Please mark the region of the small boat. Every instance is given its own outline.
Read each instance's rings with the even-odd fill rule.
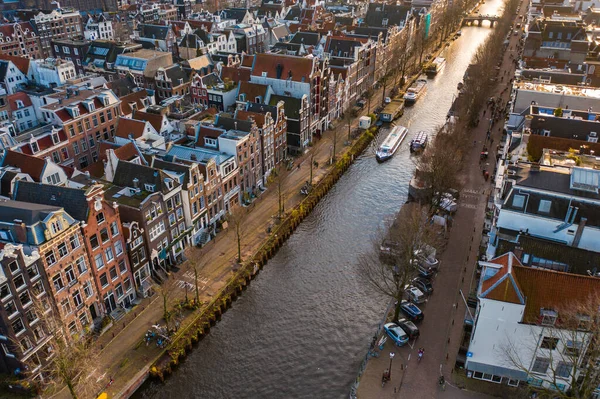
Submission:
[[[406,136],[408,132],[407,128],[403,126],[395,126],[380,146],[376,152],[376,158],[378,162],[383,162],[391,158],[400,146],[400,145]]]
[[[426,91],[427,83],[427,79],[419,78],[416,82],[411,85],[407,91],[404,96],[405,103],[415,103]]]
[[[437,57],[426,67],[425,71],[427,75],[435,75],[444,67],[446,63],[446,59],[442,57]]]
[[[457,88],[459,91],[463,89],[462,88],[464,87],[464,84],[461,82],[460,82],[457,84]]]
[[[424,151],[423,150],[425,149],[428,142],[428,135],[425,131],[421,131],[417,133],[417,134],[410,143],[410,151],[411,153]]]
[[[462,34],[462,30],[460,30],[456,32],[457,37],[458,36],[461,36]]]

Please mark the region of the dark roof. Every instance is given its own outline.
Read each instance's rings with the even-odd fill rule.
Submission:
[[[388,5],[384,3],[370,3],[364,21],[367,26],[374,27],[379,27],[399,25],[406,20],[407,16],[411,9],[411,6],[395,5]],[[387,20],[385,24],[385,20]]]
[[[304,32],[300,31],[300,32],[295,33],[293,37],[288,41],[291,43],[309,45],[315,46],[318,45],[321,37],[320,33]]]
[[[138,87],[132,75],[128,73],[125,77],[114,80],[106,83],[106,87],[111,90],[119,97],[123,97],[128,95],[136,91],[137,91]]]
[[[385,41],[387,37],[388,31],[388,29],[383,27],[379,28],[380,27],[357,27],[353,30],[356,35],[365,36],[372,38],[376,38],[380,35],[378,34],[383,34],[383,40]]]
[[[588,113],[584,111],[585,119],[572,119],[561,117],[557,117],[550,115],[538,114],[538,109],[542,108],[554,110],[552,107],[543,107],[531,107],[532,111],[530,129],[533,134],[541,134],[545,130],[550,131],[550,136],[568,139],[574,139],[587,141],[590,132],[600,132],[600,121],[596,121],[597,116],[590,113],[592,120],[588,120]]]
[[[115,173],[113,183],[119,186],[130,187],[134,187],[134,179],[138,179],[140,189],[145,190],[144,185],[147,184],[154,185],[156,192],[168,193],[169,191],[164,180],[169,177],[163,172],[158,169],[129,162],[119,161]],[[174,181],[176,185],[179,182]]]
[[[27,225],[32,225],[45,219],[50,214],[59,210],[59,207],[38,204],[26,202],[14,201],[6,201],[0,202],[0,221],[10,223],[14,223],[16,219],[20,220]]]
[[[296,20],[300,20],[301,14],[301,10],[299,6],[295,6],[290,8],[284,19],[290,21]]]
[[[176,82],[178,83],[180,79],[185,83],[189,81],[190,76],[182,66],[178,64],[175,64],[165,69],[166,76],[172,80],[174,88],[176,86]]]
[[[237,23],[238,23],[242,22],[248,10],[244,8],[228,8],[230,9],[225,9],[221,11],[221,16],[225,19],[235,19]]]
[[[275,95],[272,95],[270,99],[270,105],[276,105],[280,101],[284,101],[284,108],[286,117],[297,120],[299,117],[302,101],[301,103],[301,99],[292,97]]]
[[[166,40],[169,32],[170,26],[161,25],[143,24],[139,24],[139,36],[143,38],[161,40]]]
[[[277,107],[272,105],[261,104],[252,102],[247,102],[247,105],[246,110],[251,112],[260,113],[270,113],[274,121],[277,121]]]
[[[158,158],[154,158],[152,166],[161,170],[174,172],[182,174],[184,179],[182,183],[184,188],[188,186],[189,180],[189,170],[191,166],[175,162],[171,162],[167,160]]]
[[[193,34],[185,34],[178,43],[179,47],[191,48],[196,49],[202,47],[202,43],[203,41],[204,40],[200,39],[199,35],[195,34],[191,33]]]
[[[52,206],[61,207],[74,218],[81,221],[87,221],[89,212],[89,208],[85,193],[85,190],[45,184],[22,181],[17,182],[13,196],[15,200]]]
[[[0,195],[7,197],[11,195],[12,186],[12,182],[14,178],[18,175],[18,172],[8,171],[4,171],[4,172],[0,178]]]
[[[216,73],[213,72],[204,76],[201,78],[204,85],[207,87],[217,86],[219,84],[224,82],[218,77]]]
[[[246,132],[250,132],[253,124],[251,121],[231,118],[223,116],[222,114],[218,114],[215,120],[214,125],[219,128],[226,130],[236,130]]]

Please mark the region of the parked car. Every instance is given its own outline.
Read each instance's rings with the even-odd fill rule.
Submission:
[[[409,286],[406,290],[406,294],[408,298],[410,301],[418,304],[425,303],[426,301],[426,297],[424,293],[421,290],[414,286]]]
[[[404,331],[408,336],[409,338],[410,339],[418,337],[420,334],[418,327],[411,321],[403,318],[404,319],[399,319],[397,323]]]
[[[386,104],[392,103],[391,102],[391,98],[389,97],[385,97],[384,102]]]
[[[413,253],[421,265],[432,268],[437,269],[439,265],[439,261],[432,252],[428,251],[428,250],[424,248],[418,250]]]
[[[431,283],[428,279],[418,277],[414,279],[413,278],[412,285],[416,287],[422,292],[427,295],[431,295],[433,292],[433,287]]]
[[[412,321],[416,321],[421,320],[425,317],[424,316],[423,312],[419,309],[417,305],[408,301],[405,300],[401,302],[401,309],[404,314]]]
[[[356,106],[357,106],[362,109],[363,108],[365,107],[366,103],[366,101],[362,99],[360,99],[356,102]]]
[[[435,271],[433,268],[424,266],[423,265],[419,265],[418,267],[418,271],[419,277],[425,278],[426,279],[430,279],[434,277]]]
[[[409,341],[409,337],[405,331],[398,325],[394,323],[388,323],[384,325],[384,329],[388,336],[399,346],[405,345]]]

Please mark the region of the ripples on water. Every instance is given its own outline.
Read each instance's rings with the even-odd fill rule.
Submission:
[[[358,254],[369,249],[370,239],[383,224],[383,220],[390,218],[406,200],[409,181],[415,169],[407,145],[415,133],[423,129],[431,133],[444,121],[457,87],[476,48],[489,33],[489,28],[463,28],[463,34],[446,52],[447,64],[434,80],[429,81],[427,94],[413,107],[407,108],[405,114],[397,123],[407,126],[410,132],[398,153],[387,163],[379,165],[369,150],[356,162],[302,224],[241,297],[165,384],[150,382],[135,394],[134,398],[346,398],[376,326],[380,320],[385,301],[368,290],[356,275],[356,259]],[[500,0],[490,0],[481,13],[493,12]]]

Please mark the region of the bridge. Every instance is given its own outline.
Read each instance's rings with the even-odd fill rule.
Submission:
[[[483,23],[483,21],[489,21],[490,23],[490,27],[494,27],[495,23],[500,19],[497,15],[472,15],[463,18],[462,25],[465,26],[472,25],[476,24],[481,27]]]

